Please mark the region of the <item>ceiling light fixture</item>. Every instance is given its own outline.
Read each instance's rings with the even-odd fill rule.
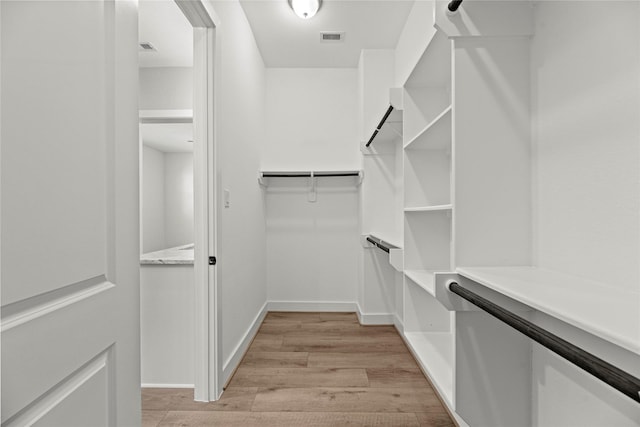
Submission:
[[[322,0],[288,0],[290,6],[296,15],[303,19],[309,19],[315,15],[320,8]]]

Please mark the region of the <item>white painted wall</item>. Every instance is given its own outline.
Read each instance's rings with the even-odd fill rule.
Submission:
[[[379,138],[372,143],[373,150],[365,149],[362,162],[366,178],[361,185],[361,211],[360,216],[361,234],[371,234],[400,246],[402,241],[401,229],[402,215],[402,208],[396,203],[398,195],[402,193],[401,181],[403,164],[396,161],[396,154],[402,145],[402,139],[400,135],[395,142],[382,142]],[[367,141],[380,121],[390,103],[389,91],[394,85],[395,50],[362,50],[359,63],[359,100],[360,118],[359,125],[360,141]],[[360,248],[362,269],[358,302],[363,314],[383,314],[390,317],[396,313],[396,271],[389,263],[389,255],[376,248]]]
[[[267,279],[269,300],[293,302],[342,302],[355,303],[357,296],[359,246],[358,189],[353,178],[320,178],[318,182],[317,202],[308,202],[307,179],[272,179],[266,191],[267,253]],[[355,69],[267,69],[267,132],[262,165],[263,169],[280,170],[323,170],[360,169],[360,163],[357,140],[357,74]]]
[[[143,239],[142,252],[145,253],[186,244],[193,243],[194,212],[193,175],[193,153],[165,153],[143,145],[142,221],[142,233]]]
[[[168,109],[173,110],[186,109],[190,110],[193,109],[193,69],[190,67],[159,67],[155,68],[140,68],[139,73],[140,87],[139,108],[142,110],[157,110]]]
[[[142,192],[141,212],[142,220],[141,224],[142,230],[142,253],[152,252],[158,250],[166,248],[165,243],[165,231],[164,208],[165,203],[164,184],[164,153],[150,147],[143,145],[142,162]]]
[[[360,163],[357,141],[357,93],[356,80],[357,74],[355,69],[307,69],[269,68],[267,72],[267,130],[262,161],[262,168],[276,170],[280,169],[309,170],[329,169],[336,170],[358,168]]]
[[[141,384],[148,386],[183,386],[194,385],[194,333],[195,321],[193,308],[195,304],[193,265],[142,265],[140,271],[141,367],[142,373]]]
[[[194,242],[194,207],[193,176],[193,153],[164,153],[164,223],[165,247],[169,248]]]
[[[636,2],[554,2],[537,2],[535,9],[535,35],[532,40],[531,74],[532,80],[534,155],[535,256],[539,266],[578,275],[630,291],[639,292],[640,226],[640,158],[639,154],[640,116],[640,5]],[[544,350],[535,346],[533,364],[535,409],[533,425],[602,425],[637,426],[640,422],[640,408],[629,399],[620,395]],[[615,316],[616,307],[601,307]]]
[[[265,140],[264,129],[265,94],[266,86],[264,63],[258,50],[247,20],[238,2],[218,1],[212,3],[221,20],[219,35],[221,46],[218,80],[216,137],[217,141],[218,189],[220,196],[223,189],[230,189],[230,208],[218,203],[218,219],[217,278],[222,310],[222,358],[226,368],[233,369],[229,362],[243,340],[266,301],[265,211],[262,194],[256,178],[260,165],[260,155]]]

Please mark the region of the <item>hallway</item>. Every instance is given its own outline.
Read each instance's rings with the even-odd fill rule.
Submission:
[[[209,425],[240,426],[335,426],[343,425],[416,426],[435,426],[442,427],[454,425],[393,326],[360,326],[355,313],[297,313],[269,312],[246,355],[219,401],[208,403],[193,402],[192,389],[142,389],[143,427]]]

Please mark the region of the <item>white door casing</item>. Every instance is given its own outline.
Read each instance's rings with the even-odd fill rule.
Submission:
[[[217,198],[216,183],[215,104],[215,94],[216,82],[220,75],[219,40],[217,33],[220,21],[209,0],[174,0],[193,27],[194,39],[194,93],[193,100],[194,150],[194,223],[195,247],[194,262],[195,290],[195,367],[194,371],[195,401],[213,401],[218,399],[222,392],[222,363],[219,357],[221,337],[220,306],[217,294],[216,267],[209,264],[209,257],[217,254],[216,237],[216,202]]]
[[[138,138],[137,7],[135,0],[47,1],[4,1],[0,2],[1,185],[0,195],[1,251],[1,332],[2,425],[125,426],[140,424],[139,311]]]

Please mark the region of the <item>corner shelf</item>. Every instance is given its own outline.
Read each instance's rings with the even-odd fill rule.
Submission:
[[[415,136],[408,142],[404,146],[405,149],[418,150],[431,149],[436,150],[440,149],[445,150],[451,150],[452,105],[450,105]]]

